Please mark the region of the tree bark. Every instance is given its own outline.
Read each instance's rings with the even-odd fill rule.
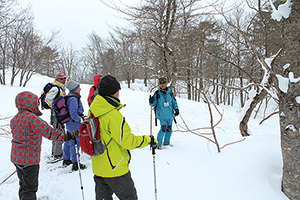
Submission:
[[[299,116],[300,112],[299,105],[295,100],[296,94],[300,94],[300,84],[290,84],[289,90],[295,92],[290,92],[281,95],[279,107],[280,115],[281,144],[283,161],[282,189],[289,199],[294,200],[300,200],[300,138],[299,131],[300,123]]]

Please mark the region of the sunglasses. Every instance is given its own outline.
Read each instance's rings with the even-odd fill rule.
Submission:
[[[161,84],[166,84],[167,82],[166,81],[162,81],[162,82],[159,83]]]
[[[66,76],[65,78],[58,78],[61,80],[66,80]]]

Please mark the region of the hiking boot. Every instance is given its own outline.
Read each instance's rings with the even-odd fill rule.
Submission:
[[[162,145],[160,145],[156,148],[159,150],[162,150]]]
[[[171,144],[169,143],[163,143],[163,146],[167,146]]]
[[[69,158],[69,160],[63,160],[63,166],[67,166],[73,163],[72,162]]]
[[[54,159],[61,159],[63,155],[61,154],[59,155],[53,155]]]
[[[76,161],[77,162],[73,162],[72,171],[77,171],[78,169],[78,162]],[[80,169],[82,169],[82,170],[87,168],[86,165],[85,165],[81,163],[79,163]]]

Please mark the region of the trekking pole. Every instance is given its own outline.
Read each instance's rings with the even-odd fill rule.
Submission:
[[[155,196],[155,200],[157,200],[157,191],[156,178],[156,174],[155,159],[155,148],[152,147],[153,163],[154,180],[154,188]],[[152,133],[152,105],[151,103],[150,110],[150,136],[153,136]],[[151,140],[155,140],[153,139],[155,138],[151,137]],[[155,141],[150,141],[153,142]]]
[[[0,183],[1,186],[4,182],[5,182],[16,173],[16,170],[12,173]]]
[[[79,158],[77,146],[77,142],[76,137],[72,138],[74,139],[75,145],[76,154],[77,160],[78,169],[80,181],[81,186],[82,196],[83,200],[85,200],[84,196],[84,192],[83,187],[82,178],[80,168]]]

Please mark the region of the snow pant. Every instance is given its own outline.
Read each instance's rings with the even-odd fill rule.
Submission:
[[[160,119],[161,128],[160,131],[159,130],[157,137],[159,147],[160,146],[164,143],[164,144],[168,144],[170,143],[170,139],[172,134],[172,120],[174,119]]]
[[[53,141],[52,142],[52,155],[55,156],[61,156],[63,152],[62,147],[63,142]],[[55,128],[60,130],[65,133],[64,125],[62,123],[62,125],[58,123],[56,117],[55,118],[55,113],[51,108],[50,124]]]
[[[37,200],[36,193],[38,189],[38,184],[39,168],[39,164],[36,165],[26,166],[17,165],[15,164],[16,169],[19,180],[19,196],[20,200]]]
[[[63,150],[63,159],[66,160],[72,160],[72,162],[76,162],[77,160],[75,145],[75,141],[73,140],[74,139],[70,140],[64,143]],[[79,137],[76,138],[77,142],[78,157],[80,157],[79,151],[80,145],[79,141]]]
[[[113,200],[112,196],[114,192],[120,200],[137,200],[137,194],[136,189],[133,182],[130,171],[124,175],[118,177],[106,178],[101,177],[94,175],[95,186],[96,200]]]

